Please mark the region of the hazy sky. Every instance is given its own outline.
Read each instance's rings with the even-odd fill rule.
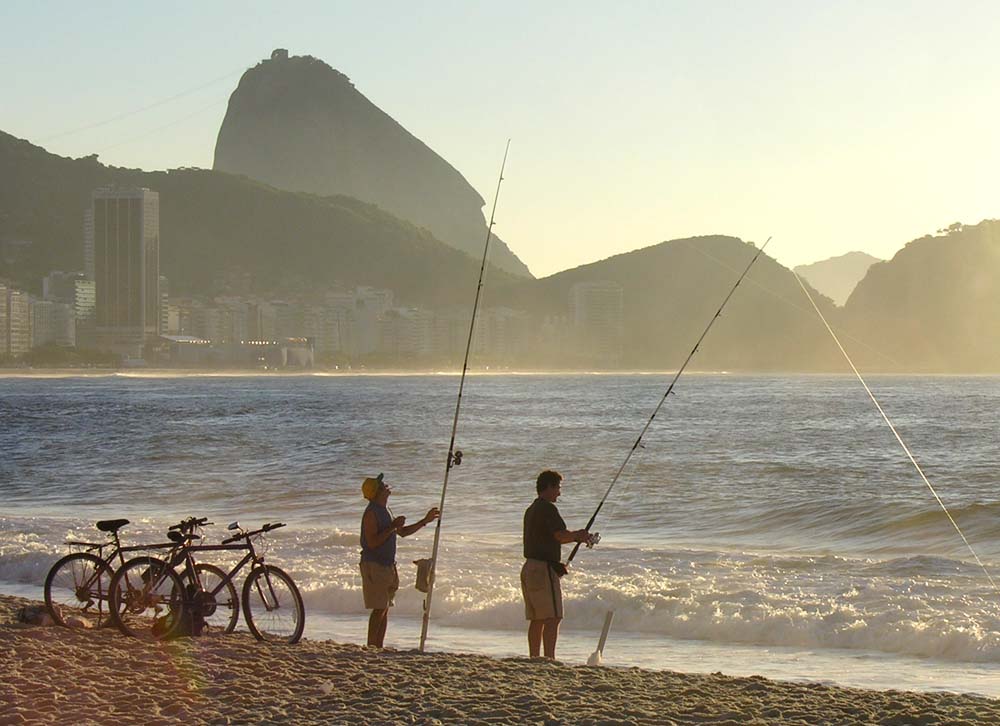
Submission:
[[[217,131],[240,73],[279,47],[318,57],[347,74],[364,94],[464,174],[490,203],[505,139],[514,139],[498,213],[498,232],[538,276],[677,237],[721,233],[758,241],[775,236],[769,252],[787,265],[809,262],[857,249],[888,258],[906,242],[955,221],[971,223],[1000,215],[1000,2],[705,1],[701,2],[315,2],[91,3],[10,1],[0,4],[0,62],[5,69],[0,129],[68,157],[97,153],[105,163],[149,169],[211,165]]]

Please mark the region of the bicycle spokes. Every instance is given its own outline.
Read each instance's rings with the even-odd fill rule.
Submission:
[[[158,639],[171,636],[179,625],[184,611],[184,590],[178,575],[164,562],[143,556],[129,561],[115,574],[111,584],[111,603],[114,617],[119,628],[128,635]]]
[[[276,567],[268,565],[255,569],[249,576],[244,586],[243,603],[247,624],[253,634],[259,639],[294,643],[300,638],[304,625],[304,609],[300,595],[294,583],[288,575]]]
[[[73,553],[61,559],[52,567],[47,575],[44,587],[45,602],[54,621],[59,625],[80,624],[102,625],[106,610],[111,570],[104,561],[90,553]],[[67,618],[78,618],[82,623],[67,622]]]

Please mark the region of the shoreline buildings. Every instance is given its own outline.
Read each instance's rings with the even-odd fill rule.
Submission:
[[[467,341],[471,311],[465,306],[428,309],[397,302],[393,290],[331,281],[329,288],[305,287],[252,279],[235,260],[219,274],[216,286],[222,294],[187,298],[182,280],[172,296],[168,279],[160,274],[159,192],[144,188],[100,187],[91,192],[91,207],[83,212],[83,272],[51,270],[42,281],[42,299],[32,299],[23,291],[0,286],[0,355],[13,360],[42,347],[86,349],[116,355],[123,365],[165,365],[223,367],[310,367],[314,364],[353,367],[423,366],[436,368],[461,363]],[[622,361],[624,332],[623,289],[616,281],[593,281],[574,284],[564,304],[539,315],[504,305],[480,309],[471,351],[475,364],[485,367],[617,367]],[[0,253],[11,257],[30,247],[30,241],[5,242]]]
[[[624,331],[624,319],[623,288],[619,283],[612,281],[578,282],[571,287],[570,302],[574,330],[577,339],[576,348],[582,359],[604,367],[616,367],[622,362]]]
[[[28,294],[13,288],[0,281],[0,357],[14,357],[27,353],[32,347],[31,305]]]

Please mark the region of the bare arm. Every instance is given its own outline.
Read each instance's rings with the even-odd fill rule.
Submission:
[[[590,533],[585,529],[582,529],[574,531],[564,530],[559,530],[553,533],[554,538],[561,544],[576,543],[574,542],[586,543],[590,537]]]
[[[419,521],[415,524],[401,527],[399,531],[400,536],[406,537],[416,532],[431,522],[439,518],[440,514],[438,508],[434,507],[428,511],[424,518]]]

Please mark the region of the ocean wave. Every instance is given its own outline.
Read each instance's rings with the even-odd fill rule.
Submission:
[[[674,548],[636,548],[602,544],[592,551],[584,551],[563,583],[567,602],[567,628],[599,630],[606,610],[616,610],[616,630],[667,638],[761,646],[868,651],[971,662],[1000,663],[1000,605],[980,567],[967,559],[937,555],[910,555],[886,558]],[[443,623],[472,629],[519,630],[525,626],[519,587],[520,544],[515,537],[488,542],[453,532],[442,543],[434,616]],[[358,532],[347,529],[294,525],[267,535],[267,559],[289,572],[301,587],[309,612],[364,615],[358,568]],[[0,517],[0,581],[40,587],[51,564],[68,551],[63,541],[68,538],[102,541],[89,519],[53,517]],[[401,542],[398,554],[402,587],[396,599],[396,612],[413,617],[421,616],[423,595],[414,589],[415,569],[408,561],[429,554],[430,536],[426,533]],[[159,517],[133,521],[122,533],[126,543],[159,542],[173,518]],[[223,526],[206,529],[207,541],[214,542],[226,535]],[[994,514],[991,506],[969,510],[979,516]]]
[[[841,600],[776,596],[751,590],[700,590],[682,587],[638,594],[635,588],[597,587],[588,590],[566,582],[566,628],[599,630],[607,611],[615,611],[615,630],[677,639],[773,647],[867,651],[970,662],[1000,663],[1000,610],[983,602],[966,602],[969,612],[935,610],[933,603],[921,603],[920,598],[897,597],[879,607],[864,603],[859,591],[848,591]],[[525,626],[523,604],[517,591],[484,593],[442,582],[435,590],[435,618],[443,624],[471,629],[520,630]],[[313,610],[342,614],[364,614],[359,581],[343,585],[330,585],[305,593],[306,604]],[[419,618],[424,595],[405,586],[396,597],[396,613]]]
[[[676,639],[759,646],[866,651],[958,661],[1000,663],[1000,606],[980,571],[964,562],[945,558],[901,558],[883,561],[828,557],[771,556],[702,552],[605,551],[563,579],[567,613],[566,628],[598,630],[608,609],[616,612],[615,628],[628,632]],[[519,630],[525,625],[517,575],[517,564],[498,549],[467,557],[458,552],[445,553],[435,592],[435,616],[442,624],[474,629]],[[305,599],[312,610],[334,614],[364,614],[354,553],[343,552],[348,563],[326,577],[315,571]],[[421,616],[423,596],[413,588],[414,568],[406,561],[398,565],[402,587],[396,598],[396,612],[411,617]]]
[[[810,542],[828,549],[842,548],[853,553],[889,554],[906,551],[938,552],[944,554],[965,554],[969,551],[953,527],[952,520],[960,526],[965,536],[981,556],[1000,556],[1000,502],[974,502],[948,508],[952,519],[929,497],[926,503],[887,501],[876,499],[842,502],[818,500],[788,504],[774,503],[765,508],[749,507],[719,518],[716,531],[720,539],[744,542]]]

